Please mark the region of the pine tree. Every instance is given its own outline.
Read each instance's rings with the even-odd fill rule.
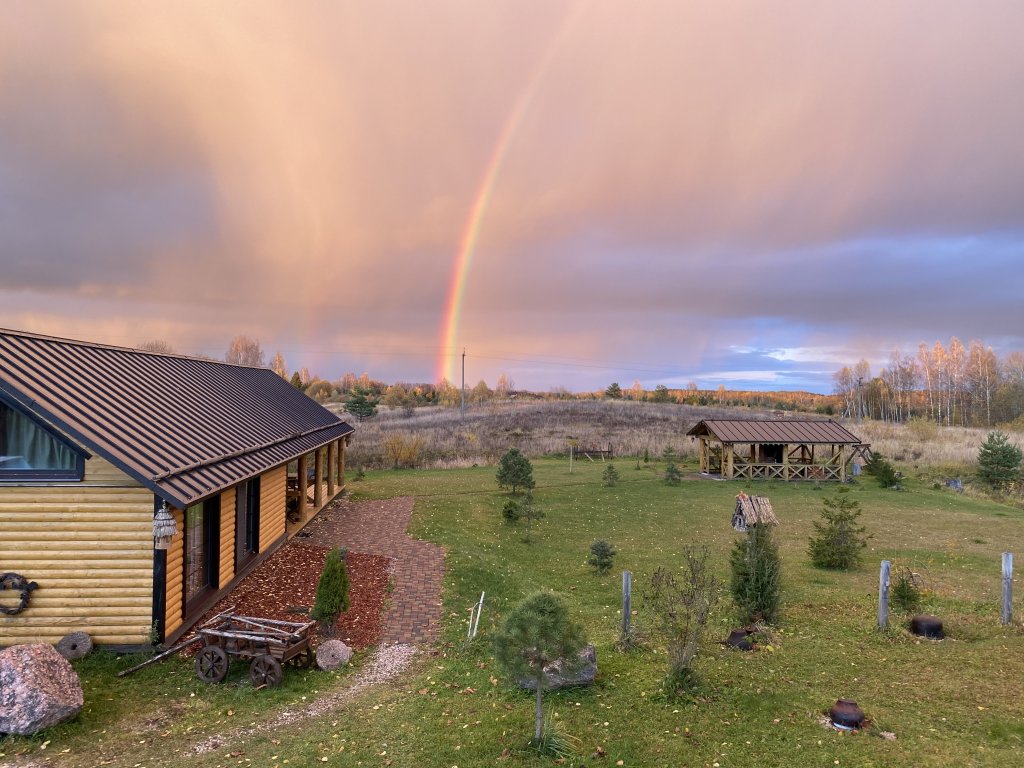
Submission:
[[[370,418],[376,414],[379,398],[373,396],[372,391],[358,385],[353,387],[348,398],[345,402],[345,407],[348,412],[356,416],[360,421],[366,418]]]
[[[664,476],[666,483],[670,485],[679,485],[681,481],[682,477],[680,472],[676,465],[672,462],[669,462],[666,467]]]
[[[317,587],[314,605],[310,615],[312,619],[321,622],[330,634],[338,617],[349,608],[348,588],[349,584],[343,550],[334,547],[328,552]]]
[[[999,431],[994,431],[989,433],[979,452],[978,459],[980,477],[993,488],[998,490],[1006,487],[1019,478],[1022,456],[1022,452],[1020,448],[1009,441],[1009,436]]]
[[[774,623],[777,618],[781,591],[780,579],[781,565],[778,546],[774,539],[771,526],[756,524],[749,527],[745,538],[736,541],[730,558],[731,570],[731,592],[743,622],[748,623],[760,620],[769,623]]]
[[[511,448],[500,459],[496,475],[497,482],[501,488],[510,487],[513,495],[520,489],[528,490],[535,487],[532,471],[532,463],[516,448]]]
[[[525,679],[531,681],[536,690],[536,702],[534,744],[540,744],[543,724],[542,696],[546,681],[543,668],[555,660],[563,659],[565,667],[572,667],[586,642],[583,628],[571,618],[567,607],[559,597],[549,592],[538,592],[528,597],[509,614],[502,627],[494,636],[494,652],[498,664],[508,677],[517,681]]]
[[[590,548],[590,556],[588,560],[588,564],[595,568],[598,573],[603,575],[610,571],[614,562],[614,557],[617,553],[613,545],[607,541],[603,539],[594,542]]]
[[[602,476],[603,484],[608,487],[612,487],[616,485],[619,479],[618,473],[613,464],[609,463],[605,469]]]
[[[809,552],[812,562],[816,567],[831,569],[854,569],[860,562],[861,552],[867,545],[866,528],[856,523],[861,513],[859,501],[849,498],[849,488],[839,488],[835,497],[822,499],[824,508],[821,512],[822,522],[813,522],[816,533],[809,541]]]

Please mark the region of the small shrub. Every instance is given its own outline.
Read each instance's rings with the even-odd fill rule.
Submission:
[[[507,499],[503,507],[502,512],[505,522],[511,524],[518,522],[521,516],[520,504],[515,499]]]
[[[749,527],[745,538],[736,541],[730,557],[731,573],[730,589],[742,622],[746,624],[758,622],[774,623],[777,619],[780,600],[781,586],[780,582],[781,564],[778,547],[774,539],[771,526],[754,525]]]
[[[362,466],[358,466],[354,475],[354,481],[361,481],[365,479],[365,472]]]
[[[609,463],[604,470],[602,477],[603,485],[607,487],[614,487],[617,483],[619,479],[619,476],[614,464]]]
[[[670,445],[666,445],[662,453],[662,457],[667,461],[671,462],[676,455],[674,448]]]
[[[324,567],[317,585],[314,605],[310,615],[313,620],[321,622],[327,634],[333,634],[333,626],[340,614],[349,608],[348,590],[349,586],[347,571],[344,559],[346,553],[340,548],[333,548],[326,555]]]
[[[914,613],[919,612],[922,600],[923,584],[920,576],[908,567],[902,566],[896,570],[896,578],[892,586],[890,594],[890,600],[893,607],[906,613]]]
[[[601,539],[594,542],[590,548],[590,556],[588,560],[588,564],[595,568],[598,574],[605,574],[610,571],[614,563],[614,558],[617,553],[613,545],[605,540]]]
[[[665,470],[664,477],[667,484],[675,486],[680,484],[682,479],[681,473],[677,467],[673,462],[669,462]]]
[[[848,488],[839,488],[835,496],[822,499],[824,508],[821,512],[822,522],[813,522],[816,534],[809,539],[809,552],[812,562],[816,567],[830,569],[851,569],[860,564],[861,550],[866,547],[868,537],[864,536],[865,527],[858,525],[857,521],[861,513],[859,502],[850,498]]]
[[[388,465],[395,469],[402,468],[414,468],[418,464],[425,442],[424,437],[419,435],[413,435],[406,433],[394,433],[385,437],[382,441],[385,459]]]
[[[710,612],[718,598],[719,582],[709,569],[707,548],[691,548],[686,549],[684,571],[678,578],[672,568],[658,567],[642,595],[644,608],[651,618],[652,627],[666,641],[669,667],[663,685],[668,698],[675,698],[695,688],[700,680],[691,666],[698,653]]]
[[[545,516],[543,511],[535,506],[533,502],[533,495],[532,491],[527,491],[519,505],[520,515],[526,518],[527,522],[527,530],[524,540],[527,544],[531,541],[532,527],[532,522],[536,519],[541,519]]]
[[[901,485],[899,476],[892,464],[881,454],[877,452],[872,452],[871,458],[864,466],[865,471],[876,479],[881,487],[887,489],[899,489]]]

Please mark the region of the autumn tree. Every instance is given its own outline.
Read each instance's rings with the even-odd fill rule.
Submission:
[[[494,392],[494,397],[500,400],[508,399],[511,395],[514,389],[514,383],[510,377],[505,373],[501,373],[497,380]]]
[[[265,356],[258,340],[250,338],[244,335],[238,335],[231,342],[225,356],[225,361],[232,364],[256,367],[265,367]]]
[[[287,369],[283,355],[280,351],[277,351],[274,356],[271,363],[271,369],[283,379],[289,379]]]
[[[151,353],[160,354],[176,354],[176,350],[166,341],[158,339],[154,339],[142,343],[138,347],[139,350]]]

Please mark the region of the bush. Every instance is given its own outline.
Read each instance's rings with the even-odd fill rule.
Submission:
[[[349,608],[348,590],[349,586],[346,566],[344,561],[345,553],[341,548],[333,548],[326,555],[324,566],[317,586],[315,600],[310,616],[313,620],[321,622],[328,634],[332,634],[334,624],[340,614]]]
[[[664,477],[667,484],[672,485],[680,485],[682,477],[680,472],[674,463],[669,462],[665,470]]]
[[[590,556],[588,560],[588,564],[594,567],[598,574],[605,574],[613,568],[614,561],[614,557],[617,553],[613,545],[605,540],[601,539],[594,542],[590,548]]]
[[[979,476],[994,489],[999,490],[1003,489],[1019,478],[1022,455],[1021,449],[1009,441],[1009,436],[999,431],[994,431],[989,433],[978,454]]]
[[[504,505],[502,512],[506,523],[512,524],[519,521],[521,514],[520,505],[515,499],[507,499]]]
[[[857,524],[857,520],[861,514],[859,502],[850,498],[848,488],[839,488],[835,497],[827,497],[822,500],[825,508],[821,512],[822,522],[813,522],[816,534],[809,539],[809,552],[812,562],[816,567],[831,569],[851,569],[860,564],[861,550],[867,546],[866,528]]]
[[[388,435],[382,440],[385,460],[392,468],[414,468],[418,464],[425,442],[424,436],[398,432]]]
[[[915,613],[919,611],[922,599],[922,587],[920,577],[909,568],[904,566],[897,569],[896,578],[890,593],[891,604],[897,609],[907,613]]]
[[[731,569],[730,589],[742,622],[746,624],[761,621],[774,624],[778,615],[781,587],[780,583],[781,565],[778,546],[774,539],[771,526],[763,525],[752,525],[748,529],[745,539],[736,540],[730,559]]]
[[[612,487],[616,485],[619,479],[618,473],[613,464],[609,463],[606,467],[602,475],[603,485],[607,487]]]
[[[535,487],[532,471],[532,463],[516,448],[511,448],[501,457],[496,475],[497,482],[501,488],[510,487],[514,495],[519,489],[528,490]]]
[[[867,473],[875,477],[881,487],[886,489],[895,488],[900,488],[900,479],[892,464],[881,454],[877,452],[872,452],[871,459],[865,463],[864,468]]]
[[[708,552],[706,548],[696,549],[691,547],[685,553],[686,563],[681,576],[677,577],[671,568],[658,567],[643,593],[643,608],[651,617],[653,629],[666,641],[669,660],[669,668],[663,686],[668,697],[674,698],[696,687],[699,679],[692,667],[693,661],[697,655],[710,612],[717,599],[719,582],[708,567]]]

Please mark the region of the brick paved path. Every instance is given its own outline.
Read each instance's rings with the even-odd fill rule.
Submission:
[[[338,500],[318,515],[304,530],[310,536],[305,541],[326,546],[343,546],[360,553],[380,554],[393,558],[392,575],[394,586],[382,636],[383,643],[431,643],[436,641],[442,613],[441,594],[444,552],[438,545],[409,538],[405,531],[413,509],[414,500],[408,496],[396,499],[361,501]]]

